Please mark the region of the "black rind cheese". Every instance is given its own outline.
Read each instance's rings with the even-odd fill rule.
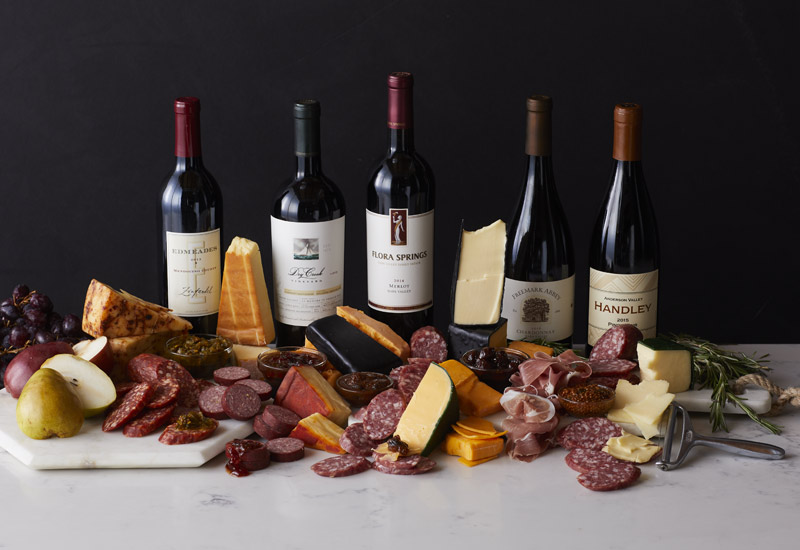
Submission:
[[[331,315],[312,322],[306,329],[306,338],[320,351],[326,355],[333,366],[343,373],[360,372],[364,371],[388,374],[392,369],[403,364],[402,360],[338,315]]]
[[[448,327],[450,349],[452,356],[458,360],[469,350],[484,347],[505,347],[507,344],[507,319],[500,317],[496,324],[488,325],[459,325],[452,323]]]
[[[456,250],[455,263],[452,282],[451,284],[450,307],[450,321],[453,322],[454,318],[455,296],[460,265],[460,258],[464,227],[464,221],[462,218],[458,234],[458,240]],[[460,358],[460,354],[454,357]]]

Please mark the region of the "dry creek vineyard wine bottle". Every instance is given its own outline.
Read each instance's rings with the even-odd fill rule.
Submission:
[[[414,149],[412,97],[413,76],[406,72],[395,72],[388,76],[388,114],[389,146],[388,153],[376,169],[368,185],[366,214],[368,301],[369,315],[387,324],[407,341],[416,328],[433,324],[434,236],[434,177],[429,165]]]
[[[656,336],[657,318],[658,281],[660,260],[658,235],[654,211],[645,183],[641,160],[642,107],[636,104],[624,103],[616,106],[614,112],[613,168],[610,183],[592,234],[589,258],[589,291],[588,344],[589,350],[607,329],[617,324],[633,324],[641,330],[645,338]]]
[[[222,270],[222,249],[223,203],[221,191],[216,181],[203,165],[200,134],[200,101],[193,97],[181,97],[174,101],[175,125],[175,146],[176,166],[162,186],[159,239],[162,265],[161,302],[191,323],[195,333],[215,333],[219,308]]]
[[[571,345],[573,330],[575,269],[572,241],[566,218],[555,187],[551,152],[552,148],[552,98],[542,95],[533,95],[527,99],[527,128],[526,151],[528,158],[525,182],[508,232],[502,316],[508,319],[508,340],[544,339]]]
[[[320,155],[320,103],[315,100],[299,100],[294,105],[296,175],[280,192],[275,200],[271,217],[271,233],[276,331],[277,346],[303,345],[306,327],[315,320],[336,313],[336,307],[343,305],[345,226],[345,204],[343,195],[335,184],[323,174]]]

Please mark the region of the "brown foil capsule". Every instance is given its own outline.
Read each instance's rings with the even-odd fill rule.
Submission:
[[[527,123],[526,154],[533,156],[550,156],[552,152],[551,142],[552,142],[551,118],[552,106],[552,100],[549,96],[541,95],[533,95],[527,98],[527,106],[528,116]]]
[[[642,122],[643,115],[641,106],[633,103],[624,103],[616,105],[614,112],[614,125],[613,158],[622,161],[637,161],[641,160],[641,144]]]

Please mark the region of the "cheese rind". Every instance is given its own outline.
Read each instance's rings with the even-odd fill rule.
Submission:
[[[332,315],[315,320],[306,329],[306,337],[316,349],[325,354],[334,367],[344,373],[364,371],[377,372],[387,374],[394,368],[402,365],[404,361],[342,318],[336,315]]]
[[[691,388],[692,378],[692,359],[690,350],[664,338],[657,337],[643,340],[637,343],[637,353],[642,381],[665,380],[669,383],[669,392],[676,393],[687,391]]]
[[[338,306],[336,309],[336,314],[396,355],[404,361],[406,361],[410,355],[410,348],[408,343],[406,342],[386,324],[376,320],[366,315],[363,311],[347,306]]]
[[[462,231],[458,270],[454,300],[454,323],[464,325],[484,325],[496,323],[499,319],[502,302],[505,263],[506,225],[501,219],[476,231]]]
[[[449,339],[449,345],[452,352],[452,356],[460,359],[466,351],[482,347],[505,347],[507,343],[507,320],[504,318],[500,318],[496,323],[489,325],[485,325],[465,326],[452,323],[448,326]]]

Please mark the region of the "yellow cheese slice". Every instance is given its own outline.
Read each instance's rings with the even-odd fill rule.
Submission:
[[[454,301],[454,323],[460,325],[490,325],[496,323],[500,316],[504,279],[506,236],[506,225],[501,219],[476,231],[462,231],[460,255]]]
[[[469,467],[473,467],[480,464],[493,460],[500,455],[495,455],[490,457],[482,459],[476,460],[468,460],[462,457],[458,459],[459,462]]]
[[[661,447],[653,444],[645,439],[624,432],[622,436],[610,438],[603,450],[618,459],[638,463],[644,463],[648,462],[660,451]]]
[[[500,437],[506,434],[508,431],[498,432],[493,432],[492,434],[488,434],[480,432],[475,432],[471,430],[468,430],[458,425],[453,425],[452,428],[455,432],[464,437],[471,439],[490,439]]]
[[[642,400],[636,403],[632,403],[625,406],[623,411],[627,413],[641,431],[643,435],[647,440],[658,434],[658,425],[664,412],[674,398],[674,394],[667,393],[657,396],[652,394],[648,395]]]
[[[657,380],[643,381],[635,385],[626,380],[620,380],[615,390],[615,400],[612,409],[623,409],[627,404],[636,403],[642,400],[648,395],[662,395],[668,392],[669,382],[662,380]]]
[[[472,416],[460,420],[456,424],[461,427],[474,432],[489,434],[495,434],[496,430],[492,422],[480,417]]]
[[[468,460],[480,460],[498,455],[504,449],[504,442],[502,438],[480,439],[472,439],[464,437],[456,433],[448,433],[442,446],[442,450],[451,455],[460,456]]]

